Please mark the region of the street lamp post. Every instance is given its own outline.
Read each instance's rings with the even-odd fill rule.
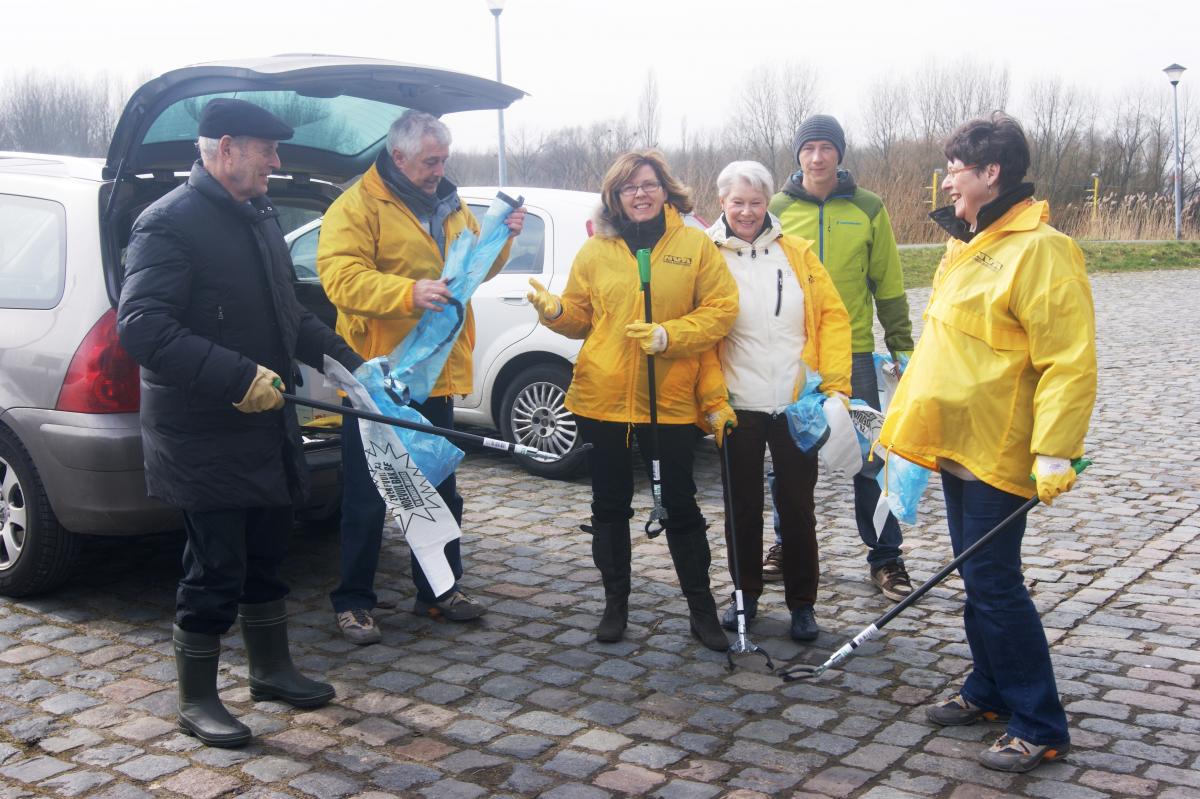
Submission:
[[[1175,191],[1175,232],[1177,241],[1182,238],[1182,175],[1181,146],[1179,132],[1179,120],[1177,87],[1182,75],[1186,68],[1176,63],[1174,63],[1163,70],[1166,74],[1173,88],[1174,110],[1175,167],[1174,187]]]
[[[501,64],[500,27],[500,16],[503,10],[506,0],[487,0],[487,5],[495,20],[496,81],[502,83]],[[505,147],[504,116],[503,108],[499,108],[498,113],[498,185],[503,188],[507,182]]]

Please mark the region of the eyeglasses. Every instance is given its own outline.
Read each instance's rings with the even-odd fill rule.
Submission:
[[[653,194],[662,188],[662,184],[657,181],[648,181],[637,185],[630,184],[622,186],[619,190],[619,194],[626,197],[633,197],[640,191],[647,195]]]
[[[970,164],[959,167],[953,167],[948,165],[945,171],[946,177],[952,177],[968,170],[972,170],[977,168],[978,164]]]

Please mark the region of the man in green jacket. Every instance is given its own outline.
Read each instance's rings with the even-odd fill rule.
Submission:
[[[874,364],[873,314],[877,314],[884,331],[885,345],[902,367],[913,349],[910,318],[896,243],[887,210],[879,196],[857,186],[849,171],[839,167],[845,153],[845,133],[835,117],[817,114],[804,121],[795,135],[794,148],[800,168],[771,200],[770,211],[780,219],[784,232],[815,241],[818,256],[833,280],[850,315],[852,334],[852,395],[879,409],[879,396]],[[856,520],[860,536],[869,549],[867,558],[872,582],[891,600],[900,601],[913,590],[901,556],[902,535],[896,519],[890,514],[878,533],[873,517],[881,491],[874,479],[860,474],[854,477]],[[778,545],[769,551],[764,570],[775,571],[772,559],[781,557]]]

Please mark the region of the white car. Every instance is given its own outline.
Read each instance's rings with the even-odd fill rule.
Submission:
[[[572,260],[591,233],[591,218],[600,201],[597,193],[524,187],[504,187],[506,194],[524,197],[527,214],[523,232],[516,240],[508,262],[499,275],[481,285],[471,300],[477,326],[474,359],[475,393],[455,401],[455,423],[499,430],[506,440],[529,445],[563,457],[558,462],[538,462],[524,456],[514,456],[526,470],[541,476],[564,478],[574,475],[583,465],[573,454],[582,443],[573,417],[562,405],[581,342],[558,335],[538,323],[536,314],[527,299],[530,278],[535,278],[557,294],[565,288]],[[321,220],[315,220],[287,235],[305,303],[313,308],[320,290],[315,261]],[[463,187],[459,194],[480,218],[498,190],[494,187]],[[308,374],[309,385],[302,390],[319,395],[320,376]],[[332,305],[321,314],[332,325]]]
[[[484,79],[427,67],[356,57],[288,55],[181,67],[149,81],[132,95],[117,125],[106,160],[23,153],[0,153],[0,595],[21,596],[51,589],[68,577],[80,551],[80,534],[129,535],[176,529],[182,524],[178,511],[146,495],[140,434],[138,368],[116,340],[115,311],[124,272],[122,255],[139,212],[185,179],[196,156],[197,120],[203,105],[214,96],[239,96],[268,108],[293,124],[297,135],[279,145],[283,168],[272,178],[269,194],[286,231],[322,215],[342,185],[366,171],[383,144],[390,123],[408,107],[439,115],[505,107],[524,95],[520,90]],[[313,493],[309,505],[297,509],[312,518],[335,513],[340,504],[340,448],[335,434],[316,432],[305,442]],[[329,306],[318,286],[317,295],[300,298]]]

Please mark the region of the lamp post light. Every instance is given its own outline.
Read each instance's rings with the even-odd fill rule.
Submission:
[[[506,0],[487,0],[488,7],[495,21],[496,81],[502,83],[501,64],[500,25],[500,16],[503,10]],[[499,108],[498,113],[498,185],[503,188],[507,182],[505,147],[504,116],[503,108]]]
[[[1177,240],[1182,239],[1182,175],[1181,146],[1179,134],[1179,120],[1177,87],[1182,75],[1186,68],[1176,63],[1174,63],[1163,70],[1166,74],[1173,88],[1174,110],[1175,166],[1175,231]]]

